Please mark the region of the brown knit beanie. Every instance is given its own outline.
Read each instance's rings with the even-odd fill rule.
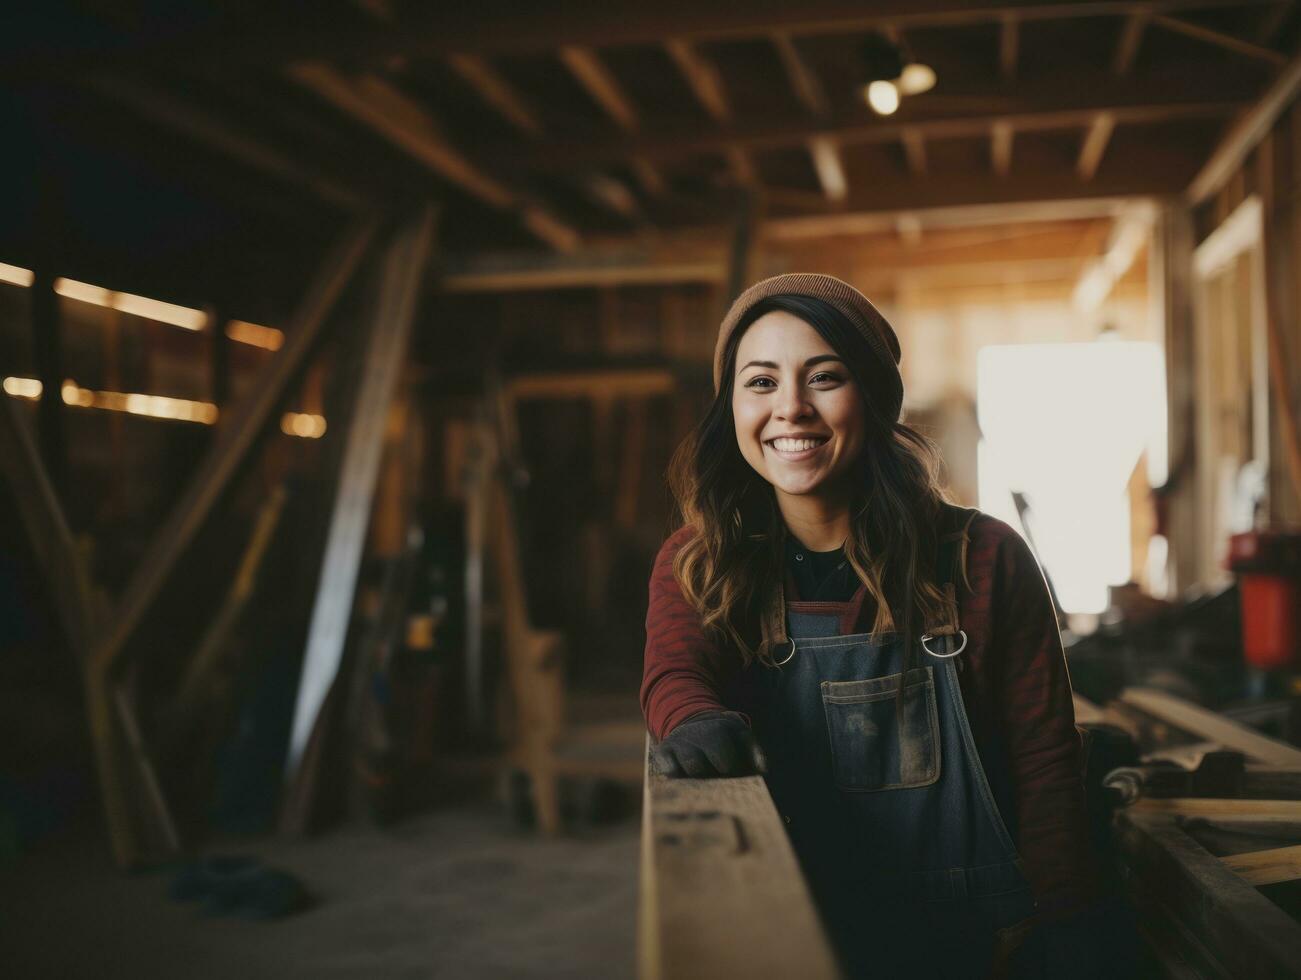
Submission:
[[[735,300],[721,324],[715,351],[713,375],[716,393],[721,385],[724,353],[729,338],[738,324],[757,303],[773,297],[792,295],[822,300],[843,314],[858,330],[866,342],[871,357],[881,368],[882,377],[888,379],[885,390],[871,392],[873,397],[881,399],[881,407],[889,418],[897,421],[902,406],[903,390],[902,379],[898,369],[901,353],[896,334],[887,321],[864,295],[851,285],[834,277],[820,274],[790,273],[762,280],[746,290]]]

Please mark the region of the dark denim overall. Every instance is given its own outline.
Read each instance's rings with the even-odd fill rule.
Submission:
[[[830,934],[851,976],[986,977],[994,954],[995,933],[1031,916],[1034,904],[1011,838],[998,810],[975,746],[958,682],[959,655],[966,639],[958,627],[954,585],[965,557],[965,529],[974,513],[958,513],[959,532],[942,539],[937,567],[950,621],[929,626],[916,650],[903,695],[901,726],[896,712],[903,648],[900,633],[852,633],[863,590],[849,603],[786,602],[788,643],[774,668],[757,663],[742,671],[730,701],[748,714],[769,764],[766,781]]]

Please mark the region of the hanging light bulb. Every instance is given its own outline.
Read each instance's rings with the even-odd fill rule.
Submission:
[[[869,104],[874,111],[881,115],[891,115],[898,109],[900,102],[899,90],[893,82],[885,80],[877,80],[871,82],[866,88],[866,97]]]
[[[937,77],[935,72],[930,66],[917,62],[911,62],[904,67],[900,76],[895,83],[901,94],[910,96],[920,94],[930,90],[936,83]]]

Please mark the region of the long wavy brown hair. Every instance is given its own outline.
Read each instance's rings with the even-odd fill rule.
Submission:
[[[719,392],[702,420],[676,450],[669,469],[669,483],[682,521],[697,531],[677,552],[673,571],[683,594],[700,614],[704,628],[719,648],[739,651],[743,662],[773,663],[774,652],[761,633],[759,622],[783,575],[785,528],[772,487],[746,462],[737,443],[732,406],[737,345],[746,328],[766,312],[783,309],[810,324],[843,361],[863,397],[867,429],[864,450],[856,463],[850,532],[844,547],[846,557],[876,605],[873,633],[902,632],[910,649],[917,623],[939,622],[946,601],[936,582],[935,564],[941,507],[948,499],[940,481],[939,453],[926,435],[888,416],[871,396],[888,369],[873,358],[856,327],[834,307],[816,298],[788,295],[768,298],[751,309],[730,336],[725,352]]]

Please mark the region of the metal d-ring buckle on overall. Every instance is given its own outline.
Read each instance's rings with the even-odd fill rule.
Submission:
[[[955,650],[945,653],[938,653],[932,650],[927,646],[927,642],[936,639],[936,635],[929,633],[923,634],[920,639],[921,647],[930,655],[939,659],[947,659],[957,656],[964,650],[967,643],[967,634],[960,629],[956,632],[961,641]],[[785,659],[774,663],[776,667],[784,666],[794,657],[796,650],[796,642],[794,638],[788,638],[791,648],[790,652]]]

